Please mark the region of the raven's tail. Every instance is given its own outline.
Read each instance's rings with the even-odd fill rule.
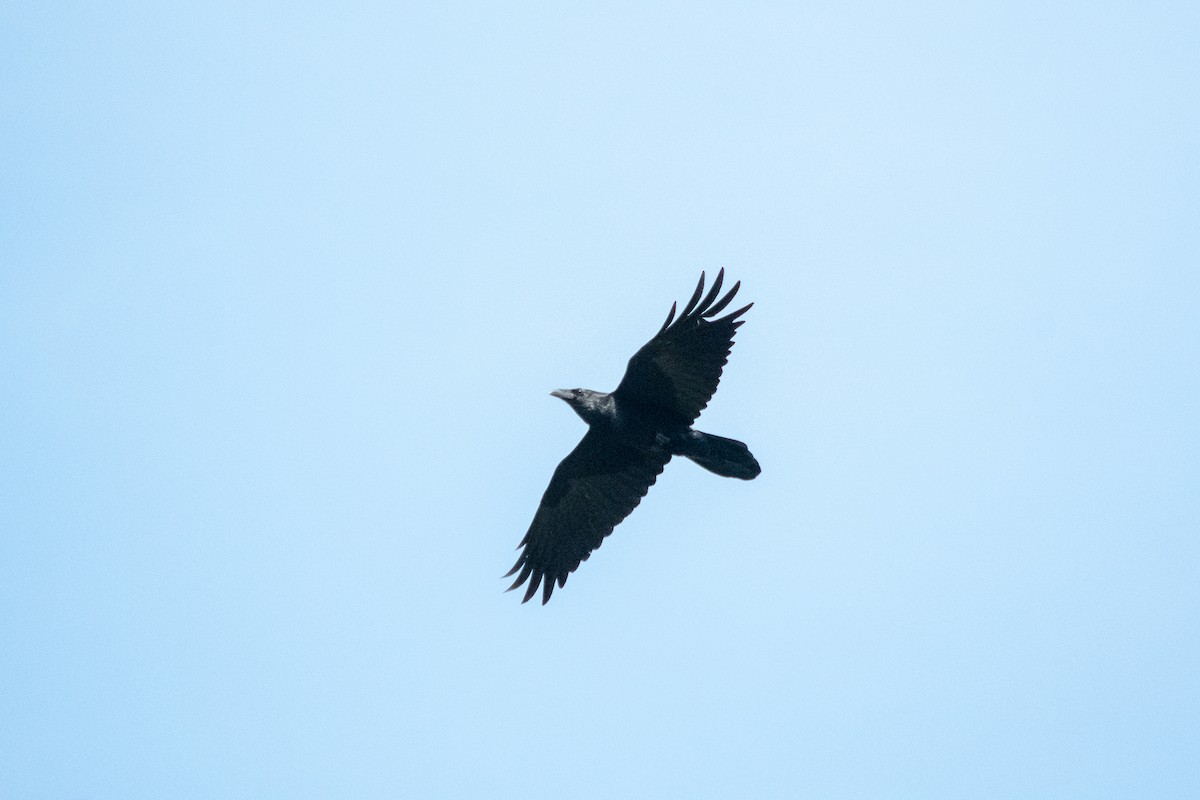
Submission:
[[[697,431],[690,430],[683,436],[673,440],[673,454],[683,455],[704,468],[720,476],[751,480],[760,474],[761,470],[760,466],[745,444],[739,441]]]

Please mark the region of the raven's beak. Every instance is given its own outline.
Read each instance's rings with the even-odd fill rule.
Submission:
[[[550,393],[551,396],[556,397],[565,401],[568,401],[572,396],[570,392],[566,390],[555,390]]]

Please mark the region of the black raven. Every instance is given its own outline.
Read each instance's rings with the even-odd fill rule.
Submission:
[[[550,393],[568,403],[590,428],[581,441],[557,467],[529,529],[519,546],[524,548],[508,577],[520,571],[509,591],[529,581],[522,603],[532,598],[542,584],[543,605],[550,599],[556,581],[561,588],[569,576],[639,503],[673,455],[682,455],[720,476],[752,480],[762,471],[745,443],[693,430],[691,425],[715,393],[736,332],[751,304],[718,319],[712,319],[729,305],[740,286],[740,282],[717,301],[725,274],[723,268],[702,301],[705,280],[703,271],[697,289],[676,321],[674,303],[660,331],[629,360],[623,380],[611,394],[583,389],[559,390]]]

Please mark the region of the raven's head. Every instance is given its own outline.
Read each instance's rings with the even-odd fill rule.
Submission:
[[[551,391],[550,395],[566,401],[582,419],[590,424],[604,415],[606,407],[605,401],[609,398],[608,394],[587,389],[575,388],[575,389]]]

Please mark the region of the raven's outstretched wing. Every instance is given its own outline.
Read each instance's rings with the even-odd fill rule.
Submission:
[[[692,297],[677,320],[675,303],[659,332],[630,359],[623,379],[613,394],[619,404],[639,406],[670,421],[690,425],[705,407],[715,392],[732,346],[735,331],[745,321],[738,319],[753,303],[718,319],[712,319],[729,305],[741,285],[739,281],[720,301],[716,299],[720,291],[724,272],[722,268],[708,293],[701,299],[705,283],[704,272]]]
[[[590,429],[578,445],[557,467],[529,529],[519,546],[524,548],[514,567],[505,577],[521,571],[509,590],[515,589],[528,579],[529,584],[522,602],[526,602],[536,594],[540,583],[543,589],[543,605],[549,600],[556,582],[562,588],[567,578],[639,503],[671,457],[662,447],[633,447],[601,431]]]

